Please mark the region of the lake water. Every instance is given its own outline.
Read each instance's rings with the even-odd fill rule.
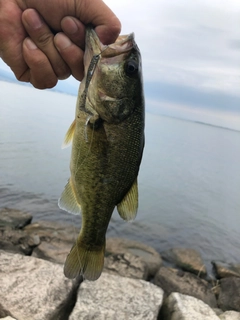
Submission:
[[[211,260],[221,260],[231,262],[240,262],[240,136],[240,132],[192,122],[154,115],[146,114],[146,146],[139,176],[139,185],[140,199],[138,216],[134,222],[125,223],[115,211],[106,236],[126,237],[147,243],[160,252],[173,247],[190,247],[200,251],[209,269]],[[47,220],[62,221],[80,226],[80,217],[68,214],[58,208],[57,201],[69,176],[69,168],[70,148],[61,150],[61,144],[66,131],[73,120],[76,97],[45,91],[45,92],[18,85],[0,82],[0,207],[9,207],[27,211],[33,214],[35,220]]]

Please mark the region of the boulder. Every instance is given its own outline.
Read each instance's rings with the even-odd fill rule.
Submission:
[[[218,317],[222,320],[240,320],[240,313],[235,311],[227,311],[223,313]]]
[[[60,240],[71,243],[73,246],[73,244],[76,240],[79,232],[79,228],[76,228],[75,226],[57,222],[53,221],[40,221],[31,224],[25,227],[24,230],[27,234],[37,234],[40,238],[41,241],[45,241],[50,242],[50,240],[55,239]]]
[[[195,250],[194,249],[182,248],[174,248],[169,250],[165,251],[161,254],[163,259],[168,261],[174,264],[178,267],[185,271],[191,272],[197,275],[202,277],[206,276],[207,273],[206,268],[204,264],[200,254]]]
[[[127,252],[126,254],[111,255],[107,257],[105,257],[104,267],[104,271],[108,273],[136,279],[140,279],[147,280],[148,276],[148,270],[146,264],[142,260],[140,257],[131,254]]]
[[[218,304],[220,308],[224,311],[231,310],[240,312],[240,278],[236,277],[227,277],[229,278],[224,278],[220,280],[219,279],[220,291],[218,298]]]
[[[160,267],[162,263],[162,260],[160,255],[156,250],[149,246],[133,240],[117,238],[108,238],[106,244],[106,256],[113,254],[122,254],[129,253],[134,255],[140,258],[146,264],[148,271],[148,273],[149,277],[153,277],[156,273]]]
[[[9,316],[8,316],[4,318],[0,318],[3,320],[17,320]]]
[[[58,263],[63,264],[73,245],[77,238],[79,231],[79,229],[72,225],[68,225],[52,221],[38,221],[40,222],[33,223],[25,227],[24,230],[28,235],[35,236],[39,237],[41,241],[40,245],[34,249],[32,255],[36,257]]]
[[[14,229],[21,229],[27,225],[31,223],[32,217],[29,213],[23,212],[19,210],[6,208],[2,208],[4,209],[0,209],[0,229],[4,229],[7,227]]]
[[[13,318],[20,320],[50,320],[65,319],[63,316],[65,312],[66,319],[72,310],[76,293],[79,283],[65,278],[63,274],[63,266],[32,257],[0,251],[0,259],[1,263],[0,274],[0,300],[4,308],[9,311]]]
[[[68,242],[64,242],[60,240],[53,240],[49,242],[43,241],[42,241],[40,245],[36,247],[33,251],[32,256],[50,261],[61,264],[64,264],[67,256],[72,248],[72,244]]]
[[[219,316],[224,313],[223,312],[220,308],[219,308],[212,308],[212,309],[218,317]]]
[[[191,296],[185,295],[178,293],[172,293],[164,302],[161,310],[161,314],[160,319],[169,320],[219,320],[219,318],[211,308],[206,304],[202,301],[195,298]]]
[[[31,233],[28,237],[28,245],[32,247],[35,247],[39,245],[41,241],[40,242],[40,237],[37,235],[35,234],[31,235]]]
[[[234,264],[226,263],[218,261],[212,261],[212,265],[213,265],[216,276],[219,279],[229,277],[240,277],[240,265],[238,264]]]
[[[214,309],[217,305],[215,296],[211,290],[211,287],[208,282],[204,280],[197,277],[196,275],[178,270],[172,268],[162,267],[157,273],[153,281],[153,283],[157,285],[162,288],[167,296],[174,292],[178,292],[187,295],[192,296],[203,301]]]
[[[11,313],[3,307],[3,306],[0,302],[0,319],[5,318],[3,317],[11,316]]]
[[[84,281],[81,285],[78,294],[78,299],[69,320],[91,320],[93,319],[104,320],[108,319],[127,320],[156,320],[162,303],[163,295],[163,290],[146,281],[127,278],[108,274],[104,272],[96,282]]]
[[[24,231],[17,229],[19,230],[12,229],[8,227],[7,226],[4,230],[0,230],[0,248],[7,251],[26,255],[30,255],[31,254],[34,247],[40,243],[40,241],[39,237],[31,235],[27,235]]]

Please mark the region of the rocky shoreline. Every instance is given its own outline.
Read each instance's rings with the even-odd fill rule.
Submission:
[[[21,320],[57,320],[126,319],[141,319],[180,320],[205,319],[240,320],[240,266],[216,261],[212,262],[215,277],[209,276],[199,253],[193,249],[185,248],[173,248],[160,254],[154,249],[139,242],[124,239],[112,238],[107,239],[104,271],[100,279],[95,282],[84,281],[81,277],[74,280],[64,278],[62,267],[79,230],[74,231],[74,226],[48,221],[41,221],[31,224],[32,218],[30,214],[6,208],[0,210],[0,318],[8,320],[12,319]]]

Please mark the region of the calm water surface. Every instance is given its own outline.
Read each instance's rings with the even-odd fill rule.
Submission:
[[[147,114],[146,121],[146,145],[139,178],[140,201],[138,214],[135,222],[127,223],[119,218],[117,212],[114,213],[107,235],[131,238],[151,245],[161,252],[169,248],[178,246],[195,248],[200,251],[209,268],[212,259],[234,262],[240,262],[240,169],[240,132],[223,129],[202,124]],[[10,207],[28,211],[33,214],[35,220],[43,219],[73,223],[80,226],[80,217],[69,214],[57,208],[57,201],[69,176],[69,166],[70,148],[61,150],[61,145],[64,135],[73,119],[76,97],[49,92],[43,92],[17,85],[0,83],[0,207]]]

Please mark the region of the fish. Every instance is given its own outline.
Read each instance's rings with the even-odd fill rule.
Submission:
[[[75,118],[65,137],[64,146],[72,145],[70,165],[70,178],[58,202],[59,208],[74,214],[81,214],[82,218],[81,229],[76,241],[66,259],[64,266],[64,273],[66,277],[72,279],[80,275],[85,279],[93,281],[99,278],[103,270],[106,238],[107,229],[115,206],[121,218],[127,221],[134,220],[138,207],[138,186],[137,179],[144,147],[144,130],[145,114],[141,56],[140,51],[134,39],[134,34],[120,35],[115,42],[107,46],[101,43],[93,27],[86,27],[84,62],[84,78],[80,84],[76,106]]]

